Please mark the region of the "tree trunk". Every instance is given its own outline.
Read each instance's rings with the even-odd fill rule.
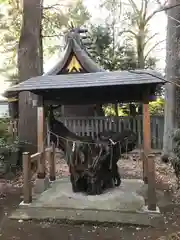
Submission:
[[[144,44],[145,34],[145,30],[143,29],[141,30],[139,30],[139,35],[137,39],[136,38],[137,44],[136,42],[137,47],[137,51],[138,63],[138,68],[143,69],[145,68],[145,64],[144,53]]]
[[[41,31],[42,9],[42,0],[23,0],[23,18],[21,31],[21,35],[19,40],[18,59],[19,80],[24,81],[31,77],[35,76],[42,75],[42,61],[41,51],[42,53],[41,46]],[[32,152],[37,151],[37,116],[36,107],[33,107],[32,100],[37,100],[37,96],[29,92],[23,92],[19,94],[19,127],[18,125],[19,139],[22,141],[27,141],[26,150]]]
[[[170,9],[167,13],[168,17],[167,33],[166,60],[166,79],[173,82],[179,82],[179,78],[180,74],[179,70],[180,62],[180,57],[179,53],[180,47],[180,30],[179,25],[180,17],[179,12],[180,14],[180,7]],[[169,156],[172,152],[172,146],[173,148],[172,139],[172,134],[175,127],[180,127],[180,90],[174,84],[167,83],[165,87],[165,111],[164,115],[165,121],[164,129],[163,146],[163,155]],[[180,0],[174,1],[175,0],[170,0],[168,4],[176,4],[180,3]]]

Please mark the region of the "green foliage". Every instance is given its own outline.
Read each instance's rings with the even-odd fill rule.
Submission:
[[[149,103],[151,104],[149,104],[150,110],[150,114],[153,115],[163,115],[164,113],[164,108],[165,102],[164,98],[160,97],[155,101]]]
[[[116,116],[116,112],[113,104],[107,104],[109,105],[104,105],[103,108],[105,115],[106,116]],[[125,112],[123,107],[122,109],[122,105],[124,104],[119,105],[118,103],[118,116],[126,116],[128,115],[126,111]],[[126,104],[125,107],[127,106]]]
[[[8,130],[9,124],[9,119],[7,119],[3,118],[5,119],[0,119],[0,173],[2,173],[2,169],[1,168],[7,167],[7,164],[9,165],[13,165],[13,162],[15,162],[18,160],[11,154],[18,152],[19,150],[19,143],[18,139],[16,139],[14,140]],[[4,165],[5,162],[8,163]]]
[[[157,35],[157,33],[151,35],[149,28],[150,22],[156,13],[152,13],[150,4],[150,0],[139,0],[141,1],[129,0],[124,2],[121,0],[102,0],[102,6],[108,11],[108,15],[107,22],[111,19],[111,28],[114,33],[114,37],[116,42],[123,39],[130,41],[134,48],[137,56],[138,62],[138,67],[141,68],[151,67],[155,67],[155,58],[151,56],[153,51],[162,41],[157,42],[152,45],[153,41]]]
[[[164,105],[165,103],[164,98],[160,97],[157,100],[149,103],[150,113],[152,115],[163,115],[164,113]],[[130,104],[118,104],[118,116],[126,116],[130,115]],[[107,104],[109,105],[104,105],[103,108],[105,115],[106,116],[116,116],[115,107],[114,109],[114,104]],[[139,115],[138,110],[139,112],[139,104],[135,104],[134,102],[134,105],[136,109],[136,115]]]
[[[125,45],[125,44],[121,46],[119,42],[118,42],[114,45],[112,44],[113,40],[113,36],[111,30],[109,26],[102,26],[98,25],[100,26],[91,26],[91,28],[89,31],[89,36],[92,41],[91,47],[90,45],[89,47],[89,51],[92,58],[105,69],[112,71],[113,70],[118,70],[120,69],[125,70],[130,69],[134,69],[137,67],[136,60],[136,56],[135,51],[133,47],[129,45]]]
[[[0,119],[0,137],[2,141],[2,138],[4,142],[7,142],[10,138],[11,137],[8,131],[8,128],[9,122],[7,119],[6,121],[2,119],[1,121]]]
[[[110,71],[117,70],[127,70],[134,69],[138,68],[138,57],[136,53],[135,47],[128,41],[124,41],[123,43],[117,42],[113,45],[113,35],[110,26],[103,26],[97,25],[99,26],[91,26],[89,32],[89,36],[91,40],[91,45],[85,42],[84,44],[88,50],[92,58],[100,65],[105,69]],[[151,102],[150,107],[151,114],[162,114],[163,112],[164,101],[161,97],[157,102]],[[129,112],[129,104],[122,104],[118,106],[118,116],[127,116]],[[105,115],[111,116],[115,116],[116,112],[114,106],[115,105],[110,104],[103,107]],[[154,68],[156,63],[156,59],[149,57],[145,63],[145,67],[149,68]],[[136,105],[137,111],[138,115],[138,105]]]
[[[61,46],[60,42],[63,42],[61,38],[64,38],[64,33],[72,27],[72,23],[74,27],[77,27],[82,26],[90,19],[90,15],[88,11],[84,5],[82,0],[74,0],[76,1],[72,1],[68,4],[62,6],[49,8],[44,10],[43,19],[42,23],[43,29],[42,33],[43,39],[43,49],[45,60],[50,58],[53,54],[59,51],[63,50],[64,45],[62,44]]]
[[[61,37],[64,33],[70,26],[70,22],[73,22],[74,26],[83,25],[90,18],[90,14],[83,4],[83,0],[70,1],[70,3],[65,5],[61,4],[54,5],[50,5],[44,8],[43,15],[42,27],[43,45],[44,59],[45,61],[51,57],[57,50],[61,50],[60,41],[61,43]],[[1,45],[0,50],[6,58],[4,64],[0,70],[1,74],[5,76],[10,82],[17,82],[18,78],[17,61],[17,48],[20,34],[22,18],[22,6],[20,0],[10,0],[8,1],[3,1],[4,5],[4,10],[0,12],[0,29],[1,33],[0,38],[0,43]]]
[[[86,8],[85,7],[82,0],[77,0],[79,1],[75,1],[73,5],[70,5],[68,10],[67,17],[68,15],[68,20],[73,23],[74,27],[78,27],[84,25],[84,23],[85,23],[90,20],[91,15],[90,14]]]
[[[92,41],[91,45],[86,46],[90,53],[91,57],[105,69],[112,71],[113,70],[121,70],[136,69],[138,66],[138,58],[135,47],[129,41],[125,41],[121,43],[119,41],[114,44],[115,45],[112,44],[113,40],[113,35],[110,26],[103,26],[99,25],[97,26],[91,26],[90,30],[89,31],[89,36]],[[148,58],[145,64],[145,67],[149,68],[154,68],[156,63],[156,59],[151,57],[149,58]]]
[[[8,1],[4,1],[4,11],[2,11],[2,15],[0,23],[0,29],[1,33],[0,38],[0,43],[1,47],[0,49],[3,54],[6,58],[6,59],[3,66],[0,70],[2,75],[3,75],[10,81],[15,78],[13,77],[18,75],[17,74],[16,61],[16,52],[19,36],[21,25],[21,16],[22,10],[20,6],[19,1],[14,0],[10,0]],[[15,80],[17,80],[17,76],[16,78]]]

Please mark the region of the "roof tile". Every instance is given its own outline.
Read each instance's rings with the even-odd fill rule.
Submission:
[[[81,74],[83,73],[78,74],[56,75],[47,75],[35,77],[29,79],[16,85],[11,87],[6,91],[6,96],[14,92],[26,91],[41,90],[56,89],[79,88],[94,87],[98,87],[118,85],[123,85],[146,84],[163,84],[166,82],[162,75],[156,71],[152,70],[135,70],[133,71],[125,71],[103,72],[89,73]]]

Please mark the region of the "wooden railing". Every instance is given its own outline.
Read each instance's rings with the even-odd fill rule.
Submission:
[[[94,137],[98,135],[98,133],[107,130],[121,131],[126,128],[129,128],[133,130],[138,136],[138,145],[141,146],[143,141],[143,123],[142,116],[138,116],[134,117],[62,117],[58,119],[63,122],[65,125],[67,127],[72,131],[81,136],[85,136],[85,135]],[[152,149],[162,149],[163,142],[164,122],[164,117],[162,116],[151,116],[151,145]]]
[[[37,164],[37,178],[41,179],[45,179],[46,177],[46,163],[48,163],[49,167],[49,177],[50,181],[55,181],[56,177],[55,172],[55,150],[54,145],[50,146],[52,147],[46,148],[44,152],[39,152],[32,155],[29,154],[31,153],[25,152],[23,154],[23,177],[24,181],[23,188],[24,201],[23,199],[24,204],[28,204],[32,202],[32,164],[36,162]]]

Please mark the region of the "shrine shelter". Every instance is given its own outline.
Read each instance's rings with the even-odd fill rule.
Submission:
[[[38,152],[42,152],[45,148],[44,143],[44,137],[45,133],[44,124],[45,120],[44,107],[48,105],[56,104],[73,106],[84,105],[91,105],[109,103],[117,103],[115,102],[124,103],[135,102],[143,104],[143,152],[142,156],[143,160],[144,172],[143,170],[144,181],[146,181],[153,178],[154,164],[152,161],[148,162],[147,157],[151,152],[151,139],[149,103],[153,98],[159,86],[165,84],[165,80],[161,74],[153,70],[142,70],[140,69],[128,71],[115,71],[111,72],[102,70],[103,71],[93,71],[93,69],[89,69],[89,72],[85,71],[83,66],[89,66],[96,68],[93,63],[87,64],[87,59],[76,45],[75,51],[68,54],[69,59],[64,59],[62,63],[63,68],[61,70],[64,74],[58,74],[59,68],[55,67],[51,75],[51,73],[31,78],[25,81],[11,87],[6,91],[5,96],[8,98],[12,98],[21,92],[28,91],[38,95],[37,109],[38,115],[38,129],[37,134]],[[76,44],[72,37],[71,44]],[[72,72],[79,69],[74,75]],[[68,70],[70,73],[66,74]],[[80,63],[79,55],[81,59]]]

